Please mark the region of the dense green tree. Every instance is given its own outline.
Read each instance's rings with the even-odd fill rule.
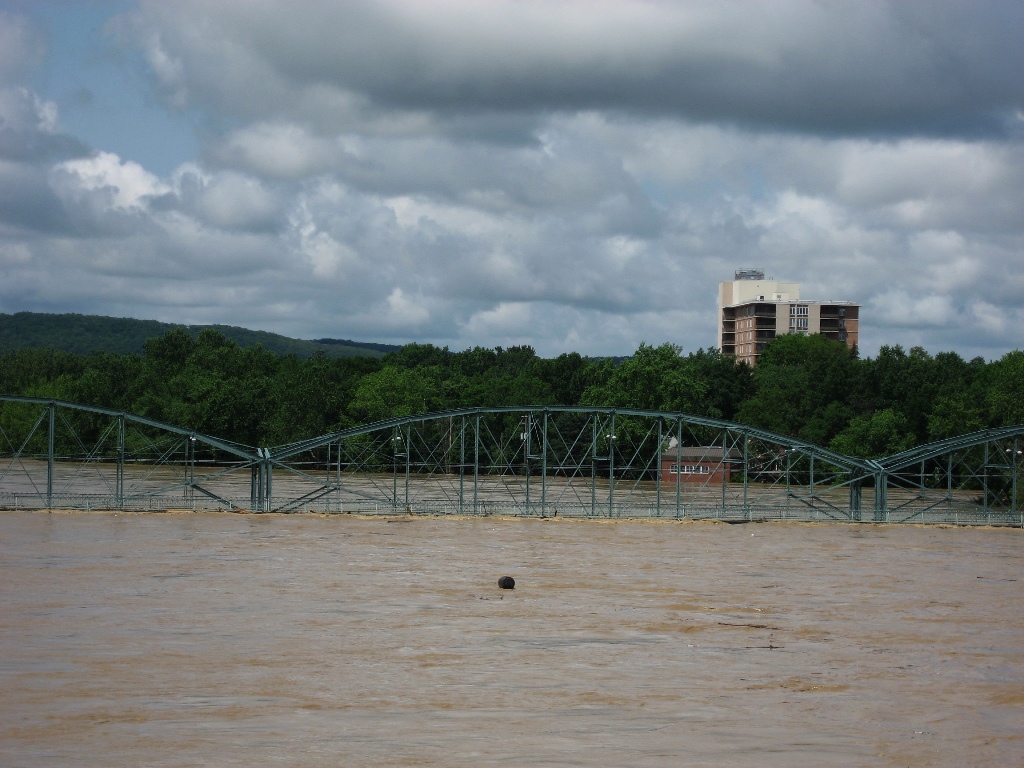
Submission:
[[[183,329],[173,329],[162,336],[149,339],[144,343],[144,353],[147,363],[151,364],[159,373],[170,376],[180,372],[185,366],[195,347],[195,340]]]
[[[504,349],[500,347],[496,348],[497,357],[496,362],[496,372],[502,375],[520,375],[525,374],[536,375],[542,365],[533,348],[527,345],[520,345]]]
[[[698,376],[692,360],[683,356],[681,348],[669,343],[657,347],[641,344],[635,354],[612,368],[606,380],[588,387],[579,400],[583,404],[693,413],[702,410],[708,390],[708,383]]]
[[[901,452],[915,446],[916,439],[906,419],[901,412],[890,407],[866,416],[859,416],[852,419],[847,427],[832,439],[829,446],[832,450],[846,455],[864,458],[877,458]]]
[[[933,424],[932,415],[937,407],[947,408],[951,398],[969,389],[978,372],[976,364],[968,363],[954,353],[941,353],[933,357],[920,347],[913,347],[908,354],[899,346],[885,346],[880,349],[878,357],[862,368],[863,374],[856,387],[857,400],[866,413],[887,409],[899,410],[910,426],[918,441],[927,441],[937,423]]]
[[[556,358],[545,363],[543,378],[549,383],[552,398],[554,403],[560,405],[573,406],[578,404],[584,392],[593,382],[594,365],[577,353],[565,353]]]
[[[707,384],[702,405],[696,406],[694,414],[734,421],[741,404],[755,394],[753,368],[744,362],[737,363],[732,357],[723,355],[713,347],[690,354],[687,358],[695,376]]]
[[[967,362],[953,352],[932,356],[920,348],[883,347],[876,359],[861,360],[843,345],[820,336],[784,335],[768,345],[754,370],[710,349],[684,355],[679,347],[642,345],[627,359],[586,359],[575,353],[542,360],[530,346],[475,348],[456,353],[428,344],[410,344],[382,358],[279,355],[258,346],[243,348],[214,328],[195,335],[178,327],[145,342],[143,354],[94,353],[86,356],[43,349],[19,349],[0,353],[1,393],[68,400],[131,412],[250,445],[281,444],[380,419],[459,407],[518,405],[595,405],[673,411],[743,422],[864,456],[879,456],[916,444],[995,426],[1024,422],[1024,351],[1015,351],[990,364],[979,358]],[[0,419],[32,419],[38,408],[0,408]],[[624,436],[630,427],[624,419],[616,427]]]
[[[986,402],[990,425],[996,426],[1024,424],[1024,351],[1017,350],[1008,353],[988,367],[986,379],[987,387],[987,395]]]
[[[385,359],[385,365],[389,367],[409,369],[431,366],[447,366],[450,354],[447,347],[441,348],[428,344],[411,343],[403,346],[397,351],[388,354]]]
[[[120,410],[131,411],[135,402],[142,394],[140,387],[144,384],[143,369],[143,361],[140,356],[128,354],[94,353],[84,359],[84,370],[74,381],[69,390],[68,399],[78,402]]]
[[[980,398],[976,386],[969,390],[941,396],[936,401],[928,418],[928,430],[927,441],[936,441],[959,436],[984,429],[986,425],[986,409],[982,398]]]
[[[464,351],[451,354],[448,363],[454,371],[468,378],[483,376],[497,367],[498,359],[498,350],[486,348],[477,346]]]
[[[356,388],[348,407],[348,413],[359,423],[368,423],[390,418],[444,410],[447,406],[446,398],[445,371],[437,365],[417,368],[403,368],[386,364],[381,370],[363,377]]]
[[[282,444],[354,426],[356,422],[346,411],[357,386],[365,375],[379,371],[381,367],[379,359],[364,357],[332,359],[321,356],[314,356],[304,361],[291,357],[281,360],[274,382],[274,390],[270,397],[275,407],[266,427],[267,441],[273,444]]]
[[[0,393],[29,396],[29,392],[45,390],[52,393],[45,396],[56,397],[65,392],[47,388],[49,384],[64,375],[73,379],[81,375],[85,368],[85,360],[80,356],[51,349],[18,349],[0,353]]]
[[[740,405],[737,415],[739,421],[787,435],[827,444],[844,425],[843,409],[848,408],[857,361],[855,354],[843,344],[820,335],[789,334],[776,338],[766,346],[753,372],[756,393]]]
[[[482,376],[471,378],[459,376],[451,381],[448,388],[451,394],[448,407],[476,407],[546,405],[556,404],[549,385],[538,377],[525,373],[519,375],[499,374],[492,372]]]
[[[832,401],[822,408],[818,408],[798,431],[799,437],[810,442],[826,446],[832,438],[840,433],[848,425],[855,415],[853,408],[841,401]]]

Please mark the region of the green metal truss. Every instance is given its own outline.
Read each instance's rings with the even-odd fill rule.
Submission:
[[[465,409],[390,419],[272,448],[245,446],[127,413],[42,398],[0,397],[0,508],[178,509],[227,509],[258,512],[388,513],[745,520],[772,519],[1022,525],[1024,426],[989,430],[919,447],[884,459],[866,460],[838,454],[819,446],[741,424],[678,413],[604,407],[510,407]]]
[[[200,498],[219,508],[247,509],[252,506],[237,499],[238,471],[249,470],[254,477],[258,461],[251,448],[132,414],[55,400],[12,396],[0,397],[0,507],[15,508],[165,509],[169,506],[195,509]]]

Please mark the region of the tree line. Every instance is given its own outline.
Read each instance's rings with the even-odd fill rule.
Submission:
[[[386,418],[465,407],[575,405],[662,410],[741,422],[866,458],[885,456],[921,444],[986,428],[1024,423],[1024,352],[1015,350],[995,361],[965,360],[952,351],[932,356],[921,348],[883,347],[876,358],[862,359],[843,344],[818,335],[785,335],[770,342],[754,369],[710,349],[686,353],[676,345],[641,345],[632,356],[623,360],[586,358],[574,352],[545,360],[529,346],[474,348],[457,352],[427,344],[409,344],[380,358],[278,355],[261,347],[245,348],[210,328],[194,337],[180,327],[145,342],[143,354],[95,353],[84,355],[47,349],[15,349],[0,354],[0,394],[53,398],[125,411],[252,446],[283,444]]]

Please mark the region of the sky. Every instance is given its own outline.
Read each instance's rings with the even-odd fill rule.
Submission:
[[[629,355],[641,344],[678,343],[686,353],[716,345],[717,285],[745,267],[800,286],[802,299],[860,302],[860,355],[872,358],[883,344],[996,359],[1024,343],[1024,3],[968,0],[765,0],[417,0],[0,0],[0,312],[66,312],[248,327],[294,336],[451,347],[532,345],[539,354]]]

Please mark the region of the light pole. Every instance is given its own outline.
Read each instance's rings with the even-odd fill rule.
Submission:
[[[194,486],[195,454],[197,438],[191,434],[188,438],[186,447],[187,451],[188,469],[188,475],[186,483],[186,496],[189,506],[194,509]]]
[[[1019,524],[1024,529],[1024,506],[1019,506],[1017,481],[1018,473],[1017,465],[1023,452],[1017,446],[1017,440],[1015,437],[1013,448],[1008,448],[1004,450],[1008,455],[1011,477],[1010,500],[1010,512],[1011,518],[1015,510],[1019,513]]]
[[[525,490],[525,513],[528,517],[530,513],[530,468],[529,464],[530,452],[531,424],[531,420],[528,413],[521,421],[522,431],[520,434],[524,454]]]
[[[402,437],[396,431],[392,438],[393,466],[393,505],[396,510],[398,506],[397,497],[397,466],[398,458],[402,455],[401,451],[402,447]]]
[[[615,433],[610,433],[606,435],[608,441],[609,457],[609,505],[608,516],[612,518],[614,511],[614,471],[615,453],[614,448],[616,437]]]

